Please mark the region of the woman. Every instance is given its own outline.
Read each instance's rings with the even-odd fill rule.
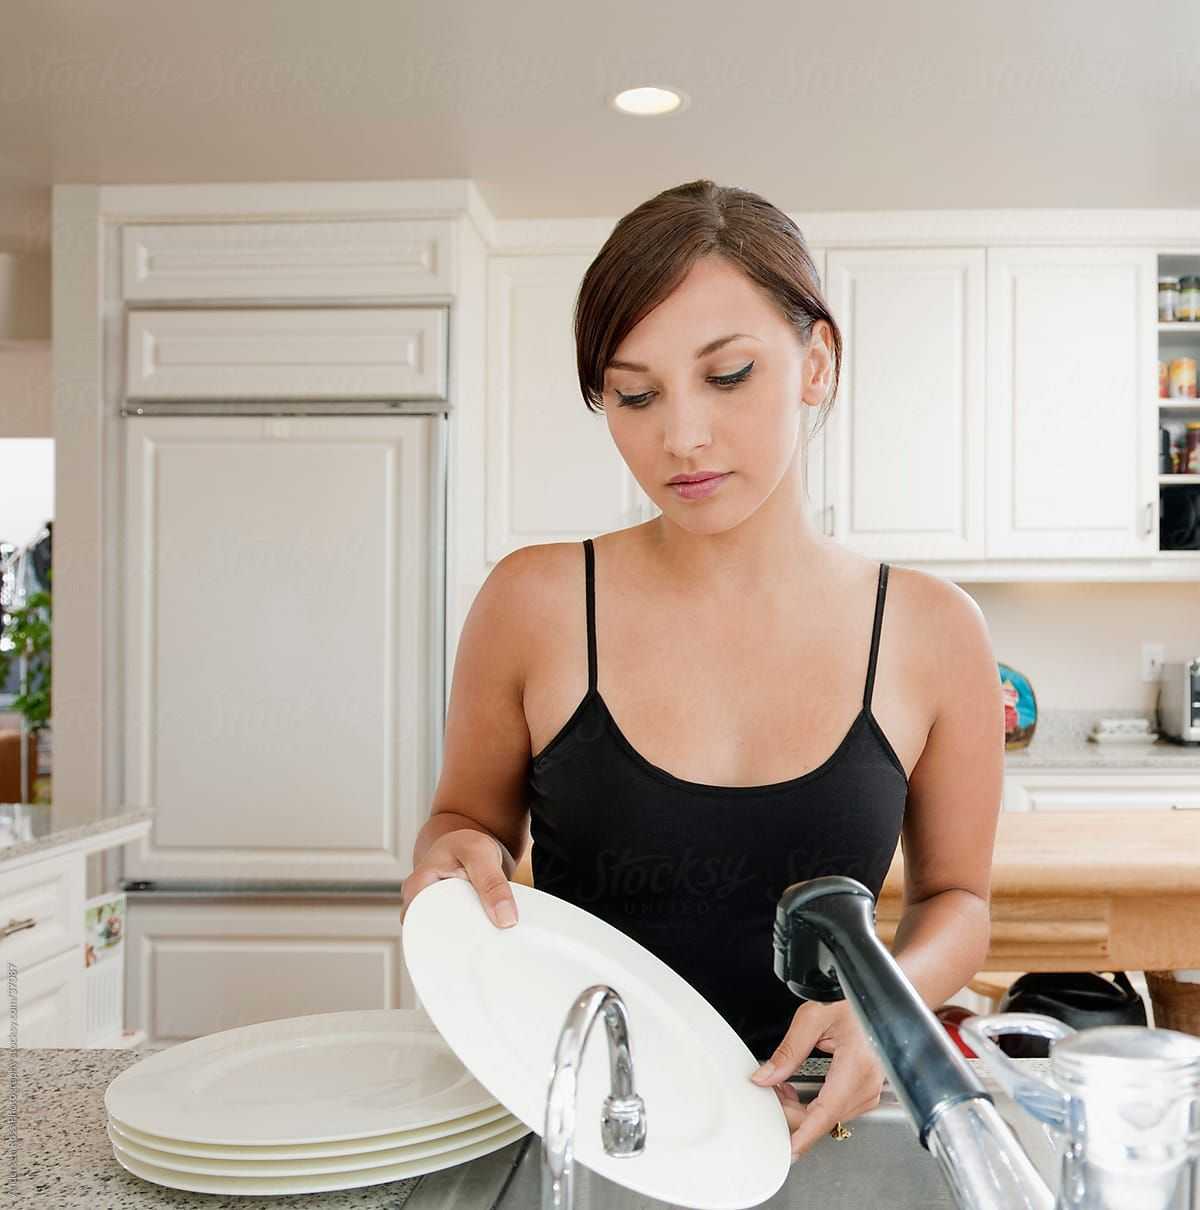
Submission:
[[[574,315],[579,379],[587,405],[602,410],[619,453],[662,515],[593,540],[523,547],[499,561],[482,587],[464,625],[454,670],[443,767],[430,818],[418,836],[404,902],[441,877],[467,878],[500,928],[517,918],[508,880],[532,832],[534,885],[601,916],[660,956],[707,997],[765,1064],[752,1078],[777,1090],[792,1132],[792,1155],[879,1102],[883,1070],[848,1004],[799,1003],[772,971],[771,925],[778,896],[790,883],[825,874],[850,874],[878,893],[901,835],[905,854],[905,907],[892,952],[931,1007],[960,989],[981,966],[988,947],[990,862],[1002,790],[1004,731],[1001,688],[985,622],[973,600],[954,584],[914,570],[891,569],[837,544],[814,528],[805,493],[806,408],[828,408],[840,370],[841,339],[800,232],[786,215],[753,193],[700,180],[665,191],[622,218],[583,278]],[[833,1056],[821,1093],[805,1108],[787,1081],[816,1047]],[[706,486],[687,488],[675,480],[714,473]]]

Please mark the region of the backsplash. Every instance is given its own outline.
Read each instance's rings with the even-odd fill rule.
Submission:
[[[988,623],[996,659],[1024,673],[1031,682],[1039,706],[1039,735],[1049,710],[1084,713],[1088,730],[1094,716],[1154,715],[1158,685],[1140,681],[1141,643],[1162,642],[1168,663],[1200,655],[1200,583],[995,583],[973,582],[960,585],[977,601]]]

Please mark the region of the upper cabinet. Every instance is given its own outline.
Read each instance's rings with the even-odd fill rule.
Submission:
[[[488,265],[488,388],[487,392],[486,559],[492,564],[520,546],[558,541],[572,541],[632,525],[657,514],[655,508],[630,473],[609,435],[604,414],[587,409],[578,384],[572,316],[579,286],[592,254],[493,256]]]
[[[450,295],[454,287],[454,223],[444,220],[358,220],[333,222],[242,222],[131,224],[121,229],[122,295],[128,301],[219,301],[287,299],[407,299]]]
[[[1149,558],[1159,556],[1156,382],[1156,255],[1146,248],[1031,245],[1016,247],[829,248],[814,251],[828,302],[843,332],[844,354],[838,394],[823,427],[807,442],[806,467],[810,514],[820,530],[873,558],[953,568],[956,579],[995,562]],[[489,261],[487,559],[492,563],[517,545],[582,537],[639,523],[656,513],[604,430],[604,417],[587,412],[579,395],[571,321],[576,295],[589,256],[541,253],[494,257]],[[810,433],[817,409],[806,409]]]
[[[985,256],[982,249],[830,250],[827,254],[827,301],[843,333],[844,355],[838,394],[826,425],[825,457],[826,532],[875,558],[916,560],[977,558],[983,555],[984,361]]]
[[[1157,415],[1150,403],[1156,396],[1156,253],[1143,248],[988,248],[987,433],[987,557],[1077,557],[1150,556],[1158,553],[1156,437]]]

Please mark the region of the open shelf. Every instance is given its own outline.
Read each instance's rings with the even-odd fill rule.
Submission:
[[[1165,321],[1157,319],[1158,359],[1168,364],[1178,357],[1190,357],[1200,363],[1200,320]],[[1185,448],[1186,424],[1200,422],[1200,397],[1158,397],[1156,403],[1160,430],[1165,428],[1170,435],[1170,445]],[[1158,278],[1170,277],[1200,276],[1200,248],[1194,252],[1159,253],[1157,263]],[[1164,493],[1172,489],[1187,488],[1200,492],[1200,473],[1164,473],[1161,458],[1161,445],[1156,445],[1155,460],[1159,470],[1158,479],[1160,494],[1159,515],[1163,515]],[[1160,535],[1160,554],[1165,557],[1196,557],[1197,551],[1162,548]],[[1178,504],[1180,497],[1171,497]]]

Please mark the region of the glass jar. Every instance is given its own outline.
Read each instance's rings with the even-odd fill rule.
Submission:
[[[1160,359],[1158,363],[1159,387],[1158,393],[1160,398],[1169,398],[1169,376],[1167,363]]]
[[[1176,318],[1180,321],[1195,322],[1200,320],[1200,276],[1185,276],[1180,279],[1179,288],[1179,297],[1176,309]]]
[[[1180,280],[1175,277],[1161,277],[1158,281],[1158,316],[1160,322],[1174,322],[1177,317],[1176,313],[1179,302],[1180,290]]]

